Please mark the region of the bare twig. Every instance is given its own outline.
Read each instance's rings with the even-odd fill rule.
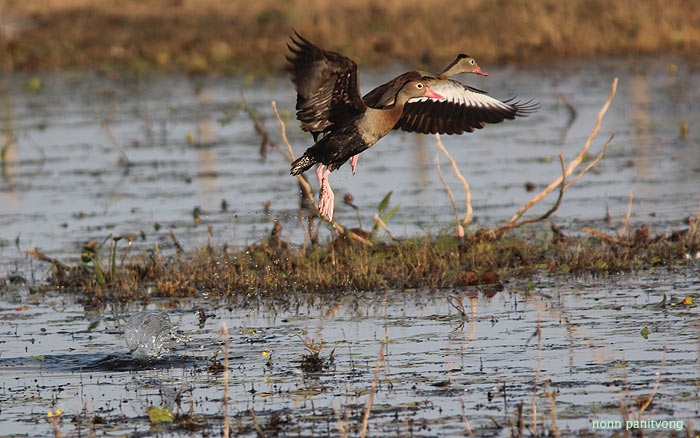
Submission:
[[[107,134],[115,148],[119,151],[122,157],[122,163],[125,167],[129,167],[131,163],[125,151],[117,141],[110,129],[107,120],[102,120],[101,125]]]
[[[643,413],[646,409],[652,402],[658,390],[660,383],[660,381],[664,371],[667,353],[668,336],[663,351],[663,356],[661,366],[659,371],[657,374],[657,378],[654,385],[652,392],[644,401],[639,407],[639,411],[638,416],[640,420]]]
[[[472,220],[473,212],[471,202],[471,196],[469,187],[468,183],[464,177],[459,170],[456,162],[451,156],[447,150],[442,142],[439,134],[435,134],[436,139],[436,143],[438,147],[445,155],[450,162],[452,166],[454,172],[456,176],[460,181],[462,183],[465,194],[465,200],[466,204],[465,217],[462,222],[465,226],[469,224]]]
[[[693,243],[695,239],[697,233],[700,228],[700,210],[699,210],[695,218],[690,218],[688,222],[689,222],[689,237],[688,242]]]
[[[265,159],[267,154],[267,146],[270,146],[276,149],[279,149],[277,145],[271,138],[271,137],[267,131],[258,120],[258,117],[251,107],[248,104],[244,96],[242,94],[241,98],[241,102],[240,106],[242,110],[246,112],[253,123],[254,128],[257,133],[261,135],[261,143],[259,153],[262,158]]]
[[[338,429],[340,433],[340,436],[345,437],[350,437],[350,422],[347,409],[346,408],[344,418],[341,420],[340,411],[336,405],[334,399],[332,403],[332,408],[335,414],[338,426]]]
[[[620,238],[624,238],[629,222],[631,214],[633,198],[633,193],[631,190],[628,203],[628,207],[623,224],[622,228],[620,232]]]
[[[550,432],[556,437],[560,437],[560,432],[557,425],[556,395],[556,394],[552,389],[550,385],[551,379],[547,373],[548,378],[545,379],[545,390],[550,401],[551,411],[551,421]]]
[[[381,227],[385,230],[392,240],[396,241],[400,241],[399,240],[395,235],[393,235],[385,223],[379,216],[378,214],[375,214],[374,219]]]
[[[384,350],[388,340],[388,333],[385,331],[384,337],[381,343],[381,347],[379,353],[375,367],[374,376],[370,388],[369,397],[365,409],[360,433],[360,437],[363,438],[367,436],[367,431],[369,418],[372,407],[380,371],[385,355]]]
[[[277,109],[276,102],[272,100],[271,104],[277,120],[280,126],[282,139],[287,148],[288,155],[283,154],[287,160],[291,163],[295,158],[293,150],[286,134],[286,126],[282,120]],[[310,204],[314,206],[318,212],[318,207],[316,203],[310,186],[306,180],[301,175],[297,175],[297,179],[303,192],[306,196]]]
[[[180,254],[182,254],[184,251],[178,239],[173,230],[170,231],[170,236],[172,241],[176,248],[176,252]]]
[[[604,145],[600,153],[580,172],[575,176],[571,178],[564,188],[566,190],[572,185],[580,179],[584,175],[594,167],[603,158],[606,153],[609,146],[615,135],[613,132],[610,136]]]
[[[289,155],[284,155],[291,163],[294,159],[294,153],[286,135],[286,127],[280,116],[276,106],[276,102],[272,100],[271,104],[276,117],[281,128],[281,137],[287,148]],[[315,200],[310,186],[306,180],[301,175],[297,175],[296,177],[304,194],[307,198],[308,202],[313,205],[315,210],[319,213],[319,209]],[[350,231],[346,235],[357,241],[368,246],[372,246],[372,242]],[[340,234],[346,234],[345,229],[339,224],[334,219],[329,222]]]
[[[253,407],[249,408],[249,412],[251,415],[251,420],[252,418],[254,428],[258,437],[264,437],[265,435],[261,425],[259,423],[255,414],[255,412],[253,408],[251,408]]]
[[[538,342],[537,367],[535,373],[533,384],[532,411],[532,427],[533,435],[537,437],[537,398],[538,400],[537,391],[537,386],[539,382],[540,374],[541,370],[542,352],[542,334],[539,315],[538,316],[538,321],[536,333]]]
[[[272,101],[271,104],[276,117],[281,127],[281,135],[283,142],[287,148],[288,154],[286,157],[289,162],[292,162],[294,159],[294,154],[289,141],[286,134],[286,127],[279,114],[275,101]]]
[[[71,267],[63,263],[52,257],[47,256],[39,251],[35,249],[25,249],[24,252],[42,261],[48,262],[57,267],[62,269],[69,270]]]
[[[453,208],[454,213],[457,226],[457,233],[459,237],[464,237],[464,228],[460,222],[459,215],[456,205],[455,199],[453,195],[451,190],[445,180],[441,171],[439,161],[438,155],[436,153],[435,159],[436,168],[439,176],[439,178],[445,188],[448,195]]]
[[[561,204],[566,187],[566,172],[563,155],[561,152],[559,156],[562,169],[562,175],[559,195],[554,205],[545,213],[540,217],[526,219],[519,222],[509,223],[491,230],[493,232],[497,235],[500,236],[506,231],[512,228],[518,227],[529,223],[540,222],[550,217],[553,213],[557,211]]]
[[[560,96],[569,113],[569,118],[567,121],[562,138],[562,141],[565,140],[571,127],[574,123],[578,116],[577,112],[575,108],[569,101],[563,93],[559,93]]]
[[[27,134],[26,135],[26,136],[29,140],[39,151],[42,157],[41,160],[41,164],[43,167],[43,163],[47,160],[47,156],[45,152],[43,147],[37,143],[31,135]]]
[[[229,334],[227,326],[225,322],[222,322],[219,336],[224,338],[224,348],[223,353],[224,357],[223,384],[224,389],[223,400],[224,431],[222,436],[226,437],[230,437],[230,423],[228,407],[228,400],[229,396],[228,392],[229,364],[228,360],[229,356]]]
[[[474,436],[474,434],[471,427],[467,416],[465,407],[464,402],[460,396],[459,402],[460,400],[461,409],[462,413],[462,417],[465,429],[464,434],[466,436]]]
[[[597,237],[610,242],[613,243],[625,246],[632,246],[632,242],[615,237],[607,234],[598,230],[587,227],[583,227],[581,231],[584,232],[589,233]]]
[[[564,191],[580,178],[602,159],[612,138],[607,141],[601,153],[597,156],[595,160],[574,177],[568,184],[565,184],[566,179],[570,177],[586,156],[592,142],[598,135],[604,116],[613,100],[616,92],[618,82],[618,78],[615,78],[612,83],[610,95],[602,107],[598,115],[596,123],[593,129],[583,147],[576,156],[563,171],[561,176],[555,180],[547,187],[542,191],[536,195],[522,207],[507,221],[505,225],[496,229],[501,232],[513,227],[532,222],[533,221],[524,221],[518,224],[518,221],[523,214],[547,196],[558,187],[560,187],[560,198]]]

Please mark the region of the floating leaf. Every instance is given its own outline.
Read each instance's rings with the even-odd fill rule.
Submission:
[[[47,417],[51,418],[54,417],[58,417],[62,415],[63,413],[62,409],[54,408],[47,412]]]
[[[169,423],[173,421],[174,415],[169,407],[158,408],[158,407],[151,405],[147,410],[147,414],[151,423],[153,424],[164,423]]]
[[[644,339],[648,339],[649,331],[649,329],[645,326],[641,331],[641,335]]]

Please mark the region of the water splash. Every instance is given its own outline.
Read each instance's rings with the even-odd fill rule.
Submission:
[[[151,311],[145,311],[134,314],[127,320],[125,328],[125,335],[126,343],[132,356],[139,360],[154,360],[169,352],[172,340],[177,340],[177,335],[174,326],[165,312]]]

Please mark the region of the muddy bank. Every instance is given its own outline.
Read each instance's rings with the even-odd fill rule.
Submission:
[[[401,62],[414,66],[440,68],[457,53],[468,52],[485,66],[508,63],[543,63],[554,59],[647,54],[679,55],[689,59],[700,50],[700,4],[693,2],[653,0],[623,0],[613,4],[603,1],[490,2],[477,0],[464,2],[458,7],[446,0],[396,2],[356,0],[342,3],[320,0],[311,2],[263,0],[254,4],[208,0],[193,2],[180,0],[126,1],[72,0],[66,1],[41,0],[30,2],[0,1],[0,67],[5,70],[99,69],[110,72],[168,71],[206,73],[269,73],[281,70],[286,39],[293,27],[327,47],[352,56],[366,68]]]

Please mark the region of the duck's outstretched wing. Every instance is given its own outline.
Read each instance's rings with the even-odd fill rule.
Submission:
[[[490,96],[485,92],[465,85],[457,81],[449,79],[438,79],[427,82],[431,89],[445,98],[438,100],[423,97],[410,100],[405,104],[402,117],[395,125],[395,129],[421,133],[460,134],[483,128],[486,123],[499,123],[507,119],[513,119],[517,117],[525,117],[539,109],[539,103],[532,100],[521,102],[512,98],[505,101],[500,101]]]
[[[295,32],[288,46],[290,52],[286,56],[287,62],[285,66],[297,91],[297,118],[301,123],[302,129],[312,133],[315,139],[322,133],[332,130],[336,125],[340,125],[365,111],[366,107],[359,92],[357,63],[338,53],[321,49]]]

